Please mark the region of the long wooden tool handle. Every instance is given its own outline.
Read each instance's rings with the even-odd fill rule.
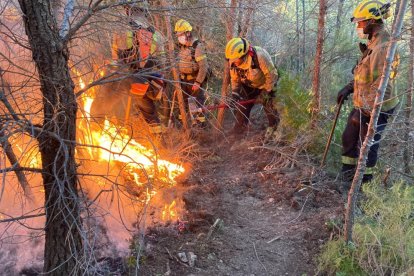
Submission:
[[[327,154],[329,150],[330,146],[333,136],[336,126],[339,116],[341,108],[343,103],[343,99],[341,99],[340,103],[339,103],[335,117],[335,119],[329,136],[328,141],[326,145],[325,149],[321,163],[321,167],[323,167],[326,160]]]

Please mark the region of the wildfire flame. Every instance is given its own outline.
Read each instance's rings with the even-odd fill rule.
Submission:
[[[166,204],[162,212],[162,219],[164,220],[173,219],[177,219],[177,213],[175,209],[176,205],[176,201],[174,200],[170,205]]]
[[[152,185],[146,185],[154,180],[172,186],[176,184],[176,178],[185,171],[183,166],[166,160],[160,159],[157,152],[152,148],[146,147],[129,136],[126,129],[107,120],[99,128],[91,127],[91,107],[97,92],[92,88],[85,92],[82,96],[80,100],[83,112],[79,121],[79,135],[78,139],[80,143],[92,145],[97,147],[86,147],[87,151],[91,157],[112,164],[119,163],[123,164],[124,170],[129,174],[136,185],[142,187],[145,185],[146,203],[148,203],[157,193],[155,189]],[[162,220],[178,219],[177,204],[175,199],[170,203],[166,203],[161,213]],[[78,76],[79,83],[78,84],[82,90],[86,85],[80,76],[79,72],[75,71]]]
[[[99,160],[111,162],[114,161],[125,163],[128,168],[140,170],[144,168],[150,177],[155,177],[156,173],[158,178],[166,182],[171,181],[175,184],[175,178],[184,172],[184,168],[180,165],[161,159],[157,159],[157,155],[154,150],[145,147],[133,139],[132,140],[128,134],[124,133],[124,129],[117,127],[109,122],[109,121],[105,119],[103,131],[92,131],[92,139],[96,145],[99,145],[102,149],[99,150]],[[135,173],[134,178],[139,186],[140,185],[145,184],[140,181],[138,176]]]

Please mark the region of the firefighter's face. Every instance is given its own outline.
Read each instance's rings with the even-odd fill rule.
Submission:
[[[371,22],[368,20],[365,20],[357,22],[357,28],[365,29],[367,25]]]
[[[183,45],[186,45],[187,43],[187,37],[185,33],[183,33],[177,36],[177,38],[179,43]]]
[[[239,58],[232,60],[232,64],[237,67],[244,63],[246,58],[246,54],[245,56],[243,56]]]

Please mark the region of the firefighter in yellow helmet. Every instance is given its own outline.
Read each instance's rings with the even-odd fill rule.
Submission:
[[[181,87],[184,93],[184,98],[188,109],[188,100],[190,96],[195,98],[197,106],[202,107],[205,103],[206,99],[204,90],[208,77],[210,71],[205,47],[204,43],[194,36],[192,31],[193,29],[190,23],[184,19],[180,19],[176,22],[174,30],[179,43],[179,70],[181,82]],[[197,114],[193,114],[197,125],[202,126],[206,126],[206,115],[202,112]]]
[[[165,84],[162,71],[165,65],[164,40],[163,36],[149,23],[149,15],[146,9],[136,4],[125,4],[124,9],[129,27],[113,35],[112,42],[112,59],[114,64],[122,68],[127,68],[131,75],[126,81],[129,85],[129,97],[128,101],[124,101],[125,111],[125,115],[123,119],[128,119],[130,112],[132,116],[134,110],[141,114],[150,127],[150,131],[155,134],[161,133],[164,129],[161,125],[160,117],[157,110],[164,92]],[[130,104],[132,98],[132,109],[130,109]],[[163,109],[166,106],[162,105]]]
[[[268,127],[265,134],[265,140],[272,140],[280,120],[278,112],[276,108],[276,87],[278,79],[278,73],[276,68],[273,63],[269,54],[265,49],[257,46],[253,46],[244,38],[237,37],[232,39],[227,43],[225,51],[225,57],[229,60],[232,92],[232,102],[235,109],[236,122],[232,131],[233,134],[242,134],[247,127],[250,113],[255,103],[250,103],[242,105],[237,105],[237,102],[244,100],[257,99],[263,106],[268,119]]]
[[[379,85],[386,57],[387,46],[390,40],[390,35],[384,26],[384,20],[391,15],[390,4],[381,0],[363,0],[355,9],[351,21],[356,24],[357,32],[359,39],[367,40],[367,44],[360,43],[360,48],[362,55],[353,71],[354,75],[354,79],[339,92],[337,98],[338,104],[347,99],[352,92],[354,108],[349,115],[346,127],[342,136],[342,178],[346,184],[353,180],[358,159],[361,143],[365,138],[367,133],[368,125]],[[373,175],[373,171],[377,162],[379,145],[382,131],[385,129],[389,117],[393,112],[399,101],[393,86],[396,71],[399,61],[399,56],[397,52],[392,67],[391,77],[386,88],[382,110],[378,119],[377,128],[377,132],[374,137],[374,144],[370,147],[363,182],[371,181]]]

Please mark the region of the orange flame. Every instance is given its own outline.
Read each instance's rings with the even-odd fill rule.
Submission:
[[[154,150],[145,147],[130,137],[123,128],[118,128],[107,120],[105,120],[103,131],[92,131],[92,135],[93,145],[100,145],[99,154],[99,158],[100,160],[109,162],[114,161],[125,163],[128,168],[133,170],[135,169],[140,171],[143,167],[150,178],[156,177],[163,181],[175,184],[175,178],[184,172],[184,168],[180,165],[161,159],[157,159],[157,154]],[[137,174],[133,174],[136,183],[139,185],[143,184]]]
[[[165,205],[163,210],[162,213],[162,220],[175,219],[177,219],[176,205],[176,201],[175,200],[170,204],[169,205],[167,204]]]
[[[97,146],[95,147],[85,147],[90,157],[110,163],[119,162],[124,164],[124,169],[131,177],[137,186],[143,186],[150,183],[154,180],[172,186],[176,184],[176,178],[185,171],[184,167],[180,165],[160,158],[154,149],[145,147],[129,136],[125,128],[115,125],[108,120],[105,120],[104,124],[99,130],[96,128],[91,128],[91,109],[96,93],[94,87],[84,92],[80,100],[83,112],[79,121],[79,133],[78,140],[80,143]],[[178,218],[177,205],[175,200],[171,203],[166,203],[161,215],[163,220],[174,219]],[[146,185],[146,197],[145,202],[148,203],[157,193],[153,185]],[[78,77],[79,82],[78,85],[82,89],[86,86],[78,71],[73,70]],[[99,71],[102,77],[103,71]]]

